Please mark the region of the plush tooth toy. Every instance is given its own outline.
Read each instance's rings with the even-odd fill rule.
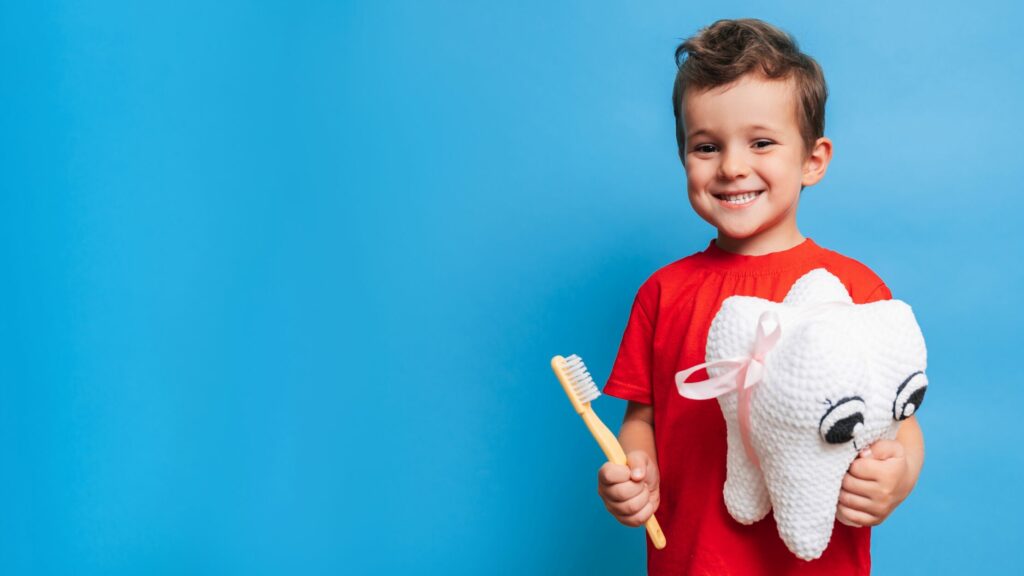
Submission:
[[[755,523],[773,509],[781,538],[792,552],[806,561],[820,557],[830,540],[842,479],[859,451],[879,439],[894,439],[900,422],[914,414],[921,404],[927,387],[925,342],[909,305],[894,299],[855,306],[840,280],[824,269],[815,269],[798,279],[781,304],[746,295],[727,298],[712,322],[707,343],[705,363],[677,373],[676,382],[680,395],[694,399],[718,398],[727,426],[728,455],[724,499],[731,516],[743,524]],[[688,382],[697,371],[706,367],[710,380]]]

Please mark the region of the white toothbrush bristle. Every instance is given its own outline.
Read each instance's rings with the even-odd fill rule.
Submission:
[[[574,354],[565,359],[565,374],[568,377],[574,393],[579,402],[583,403],[587,403],[592,401],[601,395],[599,390],[581,358]]]

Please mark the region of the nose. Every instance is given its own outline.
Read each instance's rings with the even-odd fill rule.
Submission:
[[[747,176],[750,172],[750,168],[743,155],[740,151],[726,149],[722,151],[721,158],[721,162],[719,166],[719,177],[727,180],[731,180]]]

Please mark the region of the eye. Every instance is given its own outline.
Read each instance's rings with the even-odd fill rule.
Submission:
[[[822,439],[831,444],[842,444],[850,441],[859,433],[858,426],[863,428],[866,403],[859,397],[848,397],[840,400],[830,407],[819,423],[819,431]]]
[[[717,151],[717,147],[711,144],[699,144],[694,147],[694,151],[698,153],[708,154],[713,153]]]
[[[773,141],[764,139],[754,141],[753,146],[756,149],[763,149],[775,144]]]
[[[900,421],[907,419],[915,413],[920,407],[923,402],[928,383],[926,375],[923,372],[919,371],[910,375],[898,388],[896,398],[893,405],[893,416],[895,420]]]

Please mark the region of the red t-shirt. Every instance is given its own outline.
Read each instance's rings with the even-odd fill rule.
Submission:
[[[852,528],[836,522],[828,547],[819,559],[809,562],[795,557],[780,539],[772,513],[754,525],[744,526],[730,517],[722,497],[726,473],[726,425],[717,402],[685,399],[678,394],[674,379],[676,372],[704,362],[707,336],[713,318],[725,298],[735,295],[754,296],[780,302],[797,279],[814,268],[825,268],[841,280],[856,304],[892,298],[883,281],[862,263],[821,247],[809,239],[786,251],[758,256],[737,255],[718,248],[714,241],[706,250],[682,259],[657,270],[638,290],[615,364],[603,392],[611,396],[653,405],[655,442],[661,478],[661,503],[656,515],[667,538],[667,547],[659,552],[648,542],[648,573],[656,576],[701,575],[767,576],[825,574],[833,576],[870,574],[870,528]],[[692,381],[708,377],[703,370],[691,377]]]

